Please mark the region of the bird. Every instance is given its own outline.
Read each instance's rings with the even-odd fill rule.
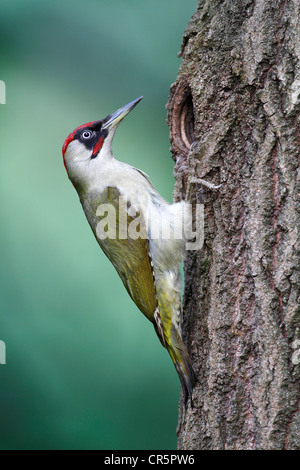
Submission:
[[[78,194],[85,215],[99,245],[118,273],[130,297],[139,309],[153,325],[161,344],[168,351],[178,374],[182,387],[185,406],[189,400],[193,407],[192,396],[196,378],[191,359],[183,342],[181,333],[182,313],[180,267],[186,253],[184,237],[165,236],[184,220],[183,214],[185,201],[170,204],[159,194],[152,184],[147,174],[141,170],[115,159],[112,150],[112,144],[116,129],[121,122],[144,97],[140,96],[101,120],[89,122],[78,127],[68,136],[63,145],[62,151],[64,164],[69,178]]]

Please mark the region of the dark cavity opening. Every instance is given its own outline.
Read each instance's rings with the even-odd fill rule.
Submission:
[[[194,141],[195,136],[194,135],[194,113],[192,95],[189,89],[188,92],[183,99],[179,115],[180,136],[183,144],[189,149],[191,145]]]

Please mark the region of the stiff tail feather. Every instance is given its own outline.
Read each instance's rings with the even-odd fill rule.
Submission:
[[[193,407],[192,395],[193,391],[196,381],[196,377],[193,368],[191,360],[187,351],[184,345],[179,333],[174,325],[172,325],[170,341],[166,341],[166,347],[169,353],[174,364],[179,377],[181,382],[184,395],[184,401],[186,405],[188,399],[190,399],[191,407]]]

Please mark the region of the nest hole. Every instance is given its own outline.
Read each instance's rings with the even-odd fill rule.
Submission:
[[[191,93],[186,95],[181,108],[180,113],[180,120],[179,124],[180,128],[180,134],[181,140],[185,147],[189,149],[191,145],[194,141],[194,126],[195,122],[194,119],[194,115],[193,102]]]
[[[195,139],[194,129],[195,125],[193,101],[191,90],[187,83],[181,83],[174,92],[173,105],[171,113],[171,134],[173,151],[177,154],[188,154],[191,146]]]

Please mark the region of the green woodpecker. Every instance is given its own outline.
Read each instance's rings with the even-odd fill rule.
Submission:
[[[170,355],[182,384],[185,400],[189,397],[192,405],[192,394],[195,381],[195,377],[191,361],[181,338],[181,284],[179,270],[185,251],[185,239],[163,236],[176,225],[176,221],[181,220],[184,202],[168,204],[154,188],[146,174],[139,170],[114,158],[112,151],[112,142],[117,127],[121,120],[138,104],[143,97],[139,97],[102,120],[81,125],[70,134],[63,145],[63,158],[68,175],[78,193],[85,214],[98,243],[115,268],[130,296],[140,310],[153,324],[159,339]],[[161,230],[161,225],[170,225],[165,227]]]

